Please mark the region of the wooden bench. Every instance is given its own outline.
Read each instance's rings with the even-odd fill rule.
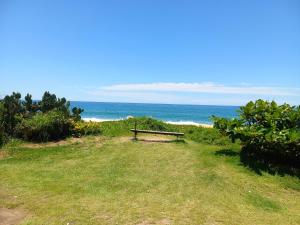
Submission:
[[[177,140],[179,136],[180,137],[184,136],[184,133],[174,132],[159,131],[147,130],[141,130],[134,128],[136,129],[131,129],[130,131],[134,133],[134,137],[135,141],[137,138],[137,134],[140,133],[148,133],[153,134],[168,135],[172,135],[177,137]]]

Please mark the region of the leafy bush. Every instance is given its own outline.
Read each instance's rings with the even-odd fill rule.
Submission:
[[[50,94],[49,92],[45,92],[41,101],[33,101],[31,95],[27,94],[24,100],[21,99],[21,94],[13,92],[12,95],[5,96],[4,99],[0,99],[0,144],[4,142],[3,140],[9,137],[22,137],[28,140],[44,141],[58,139],[70,134],[69,129],[72,125],[71,120],[80,121],[81,119],[80,115],[84,110],[80,108],[73,108],[71,113],[69,109],[70,103],[64,98],[57,98],[55,94]]]
[[[43,142],[53,140],[57,140],[65,137],[71,134],[73,126],[72,120],[66,117],[64,113],[56,110],[54,110],[47,113],[38,113],[31,118],[22,120],[22,122],[18,124],[16,128],[16,132],[17,136],[22,138],[26,140],[35,141],[39,141]]]
[[[13,92],[11,96],[5,96],[5,97],[2,101],[1,99],[1,104],[0,111],[1,109],[0,116],[1,116],[0,121],[1,121],[4,128],[4,132],[5,132],[10,135],[13,135],[16,124],[20,122],[20,116],[22,112],[21,98],[21,94]]]
[[[4,128],[0,125],[0,147],[4,144],[6,140],[6,136],[4,132]]]
[[[251,102],[240,108],[240,118],[231,120],[215,117],[213,117],[214,123],[214,127],[218,129],[223,134],[230,137],[232,141],[240,139],[244,145],[244,149],[253,153],[259,153],[262,157],[279,158],[286,159],[290,162],[296,162],[300,160],[300,107],[290,106],[289,104],[277,105],[274,101],[270,102],[261,100],[257,100],[256,102]]]

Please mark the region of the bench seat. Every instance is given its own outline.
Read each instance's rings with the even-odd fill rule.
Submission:
[[[178,137],[179,136],[184,136],[184,133],[177,132],[173,132],[159,131],[147,130],[131,129],[130,131],[134,132],[135,134],[140,133],[149,133],[154,134],[169,135],[173,135]]]

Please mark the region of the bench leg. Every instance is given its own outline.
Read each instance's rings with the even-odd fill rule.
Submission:
[[[137,140],[137,132],[134,132],[134,140]]]

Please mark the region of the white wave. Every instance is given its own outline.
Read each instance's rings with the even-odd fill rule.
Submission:
[[[167,121],[165,122],[169,124],[180,125],[191,125],[198,126],[207,127],[211,127],[214,125],[209,124],[205,124],[199,123],[192,121],[175,121],[177,122],[173,121]]]
[[[204,127],[209,128],[213,127],[213,125],[209,124],[205,124],[199,123],[192,121],[162,121],[169,124],[178,125],[191,125]],[[92,117],[90,118],[82,118],[83,121],[90,122],[88,121],[94,122],[98,122],[113,121],[117,121],[124,120],[125,118],[114,119],[98,118]],[[133,118],[134,117],[128,116],[127,115],[126,119]]]
[[[82,120],[86,122],[91,122],[89,121],[94,122],[100,122],[111,121],[115,121],[124,120],[122,119],[107,119],[97,118],[91,117],[93,118],[82,118]]]

